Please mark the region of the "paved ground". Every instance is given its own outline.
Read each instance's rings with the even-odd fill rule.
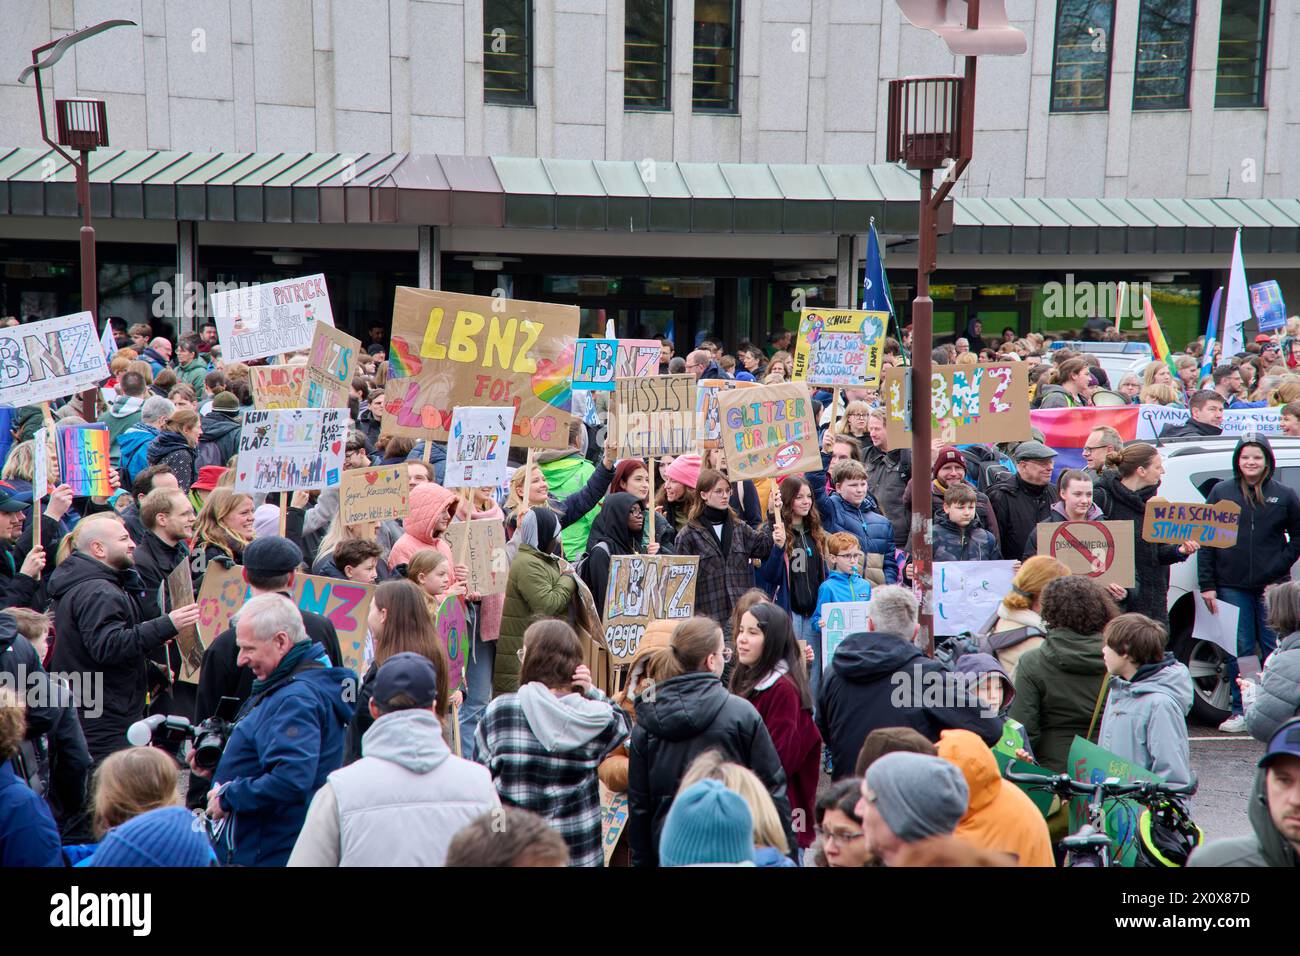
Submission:
[[[1192,816],[1205,832],[1207,839],[1245,835],[1252,832],[1246,812],[1256,772],[1256,763],[1264,751],[1264,745],[1247,735],[1220,734],[1217,730],[1190,724],[1189,729],[1192,767],[1199,783],[1198,791],[1192,802]]]

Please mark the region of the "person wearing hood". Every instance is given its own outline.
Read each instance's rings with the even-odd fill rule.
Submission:
[[[315,794],[342,761],[345,729],[350,717],[355,675],[347,668],[326,665],[324,648],[308,638],[299,608],[281,594],[263,594],[249,600],[237,614],[236,636],[241,658],[255,675],[250,698],[243,704],[215,771],[201,769],[190,754],[190,773],[213,781],[207,797],[207,815],[215,822],[230,817],[217,847],[223,865],[256,866],[285,866]]]
[[[1284,723],[1268,742],[1266,753],[1261,758],[1246,813],[1254,833],[1244,836],[1217,840],[1197,848],[1188,862],[1189,867],[1264,867],[1295,868],[1300,865],[1300,717]]]
[[[1043,644],[1022,654],[1014,678],[1016,692],[1009,715],[1024,725],[1026,736],[1039,763],[1053,772],[1065,772],[1069,749],[1076,735],[1095,741],[1095,717],[1099,711],[1107,673],[1102,657],[1102,632],[1117,610],[1101,586],[1086,576],[1072,575],[1053,580],[1042,591],[1042,616],[1048,631]]]
[[[182,491],[188,493],[191,485],[198,475],[197,447],[202,434],[202,423],[196,410],[189,408],[178,408],[162,423],[159,435],[149,446],[146,457],[149,465],[166,464],[176,476]]]
[[[1041,616],[1042,591],[1051,580],[1071,574],[1069,568],[1057,559],[1045,556],[1035,556],[1025,560],[1013,579],[1011,591],[1001,601],[993,617],[983,626],[979,639],[980,652],[994,656],[1014,681],[1018,661],[1025,652],[1042,644],[1046,634],[1046,627]]]
[[[584,582],[588,584],[598,613],[603,617],[612,556],[646,553],[642,535],[645,523],[645,509],[642,500],[627,491],[608,495],[590,531],[586,562],[583,569]]]
[[[445,539],[445,532],[460,504],[457,494],[434,482],[425,482],[411,487],[408,502],[409,512],[403,522],[404,533],[393,545],[388,554],[388,565],[390,570],[407,563],[416,552],[422,549],[432,547],[443,553],[452,562],[454,557],[451,547]]]
[[[1028,542],[1036,533],[1037,524],[1047,519],[1058,494],[1050,479],[1057,452],[1040,441],[1031,440],[1019,443],[1011,455],[1016,469],[1015,475],[1003,475],[988,489],[988,497],[997,526],[1001,553],[1014,557],[1024,556]]]
[[[1277,634],[1284,635],[1262,670],[1256,700],[1245,712],[1250,735],[1267,744],[1283,723],[1300,713],[1300,583],[1288,581],[1270,588],[1266,596],[1269,615],[1269,627]]]
[[[660,841],[668,813],[690,764],[704,751],[716,748],[729,760],[751,769],[759,778],[774,802],[789,846],[795,844],[785,774],[778,754],[762,718],[751,703],[727,692],[720,679],[730,654],[720,627],[712,620],[698,616],[679,623],[673,631],[668,647],[658,652],[648,665],[659,678],[651,693],[637,698],[637,721],[628,744],[628,834],[634,867],[660,866]]]
[[[874,589],[868,609],[867,631],[848,635],[837,648],[823,677],[816,712],[817,725],[831,755],[832,777],[836,780],[852,776],[862,745],[872,730],[888,727],[909,727],[935,742],[943,729],[969,729],[991,745],[1001,739],[1002,721],[995,716],[984,716],[981,702],[956,693],[959,684],[940,662],[926,657],[913,642],[918,630],[918,602],[910,589],[898,586],[885,586]],[[934,704],[937,689],[940,704]]]
[[[1091,369],[1085,360],[1077,357],[1065,360],[1054,371],[1054,383],[1041,383],[1035,398],[1036,407],[1045,410],[1064,408],[1072,408],[1091,405],[1089,400],[1093,387]]]
[[[954,483],[968,484],[976,494],[975,526],[990,532],[1001,548],[998,525],[987,495],[975,489],[967,479],[966,459],[964,453],[954,446],[949,445],[939,449],[932,464],[931,501],[933,514],[936,520],[943,514],[944,495]],[[910,479],[903,490],[902,497],[904,532],[910,528],[912,501],[912,483]],[[910,535],[904,535],[900,543],[897,522],[895,528],[895,541],[902,550],[910,550]]]
[[[1105,666],[1111,678],[1109,693],[1101,720],[1097,745],[1177,786],[1192,781],[1186,718],[1195,696],[1189,670],[1165,650],[1166,632],[1157,622],[1138,614],[1124,614],[1112,620],[1105,629],[1102,653]]]
[[[123,433],[139,423],[145,402],[146,384],[143,377],[137,372],[124,372],[118,384],[120,395],[104,415],[102,420],[107,427],[110,438],[110,459],[113,466],[118,467],[121,462],[120,439]]]
[[[647,512],[652,507],[649,499],[650,473],[645,460],[632,458],[619,461],[616,467],[605,500],[611,495],[622,492],[630,492],[641,501]],[[677,529],[664,515],[654,512],[655,545],[649,545],[649,527],[644,527],[640,537],[641,551],[650,554],[672,554]],[[585,548],[589,551],[595,542],[592,534],[599,521],[598,517],[592,524],[593,531],[589,531]]]
[[[242,413],[238,400],[232,392],[223,391],[214,396],[211,412],[201,418],[202,431],[198,447],[198,466],[226,466],[238,450],[240,433],[242,426]]]
[[[569,451],[538,452],[536,465],[532,469],[522,466],[515,470],[509,481],[509,495],[505,506],[507,540],[513,538],[517,525],[526,510],[542,506],[550,507],[557,515],[562,535],[562,554],[574,561],[584,552],[591,525],[595,519],[598,505],[610,487],[615,459],[613,445],[606,445],[601,463],[596,467],[586,460],[586,428],[576,420],[571,427]],[[531,487],[526,496],[523,488],[524,476],[531,470]]]
[[[148,450],[160,434],[162,422],[171,416],[175,410],[175,405],[168,399],[155,396],[146,397],[141,409],[139,421],[121,434],[118,439],[120,454],[120,468],[125,485],[130,485],[139,474],[151,465],[148,460]]]
[[[1222,424],[1224,413],[1224,397],[1215,391],[1206,389],[1192,393],[1189,402],[1189,421],[1182,423],[1169,422],[1163,428],[1160,434],[1161,439],[1179,437],[1218,437],[1223,433]]]
[[[996,758],[988,746],[974,734],[964,730],[943,730],[937,745],[938,756],[950,762],[961,771],[969,792],[968,806],[953,835],[964,843],[977,848],[1013,854],[1021,867],[1051,867],[1055,865],[1052,845],[1046,820],[1028,796],[1014,784],[1002,778]]]
[[[287,865],[293,867],[386,866],[443,866],[452,836],[480,815],[499,808],[501,804],[487,769],[451,753],[436,713],[439,690],[435,665],[419,654],[405,651],[389,657],[378,670],[368,708],[375,720],[362,738],[362,759],[331,773],[313,798]]]
[[[1094,473],[1088,470],[1066,469],[1058,477],[1057,487],[1060,498],[1052,507],[1042,523],[1059,523],[1069,521],[1099,521],[1105,519],[1104,510],[1094,502]],[[1029,558],[1037,555],[1037,533],[1028,537],[1024,557]],[[1122,600],[1123,589],[1116,587],[1111,595]]]
[[[475,759],[487,767],[504,803],[539,814],[565,838],[573,866],[598,867],[603,865],[600,800],[597,772],[600,762],[628,737],[629,723],[626,713],[592,685],[581,642],[570,625],[553,619],[531,623],[524,635],[519,691],[494,698],[487,708],[476,732]]]
[[[576,589],[576,580],[569,565],[558,554],[561,521],[550,507],[534,507],[525,513],[507,550],[513,545],[517,550],[510,563],[493,676],[493,696],[515,691],[520,687],[520,657],[527,628],[538,618],[566,617]]]
[[[1198,562],[1199,589],[1210,611],[1217,614],[1217,601],[1233,604],[1240,610],[1237,632],[1237,656],[1229,659],[1227,678],[1230,684],[1232,713],[1219,729],[1231,733],[1243,733],[1247,728],[1238,677],[1237,657],[1258,654],[1262,662],[1276,649],[1277,635],[1268,625],[1263,593],[1271,585],[1289,579],[1292,566],[1300,556],[1300,499],[1293,490],[1275,478],[1276,463],[1269,439],[1255,432],[1242,436],[1232,456],[1233,478],[1219,481],[1206,496],[1207,506],[1229,501],[1241,507],[1236,543],[1230,548],[1204,548]]]

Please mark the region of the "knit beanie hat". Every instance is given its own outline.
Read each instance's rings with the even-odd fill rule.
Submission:
[[[961,452],[953,446],[944,446],[937,454],[932,466],[932,478],[938,481],[938,474],[941,468],[950,463],[956,463],[965,468],[965,459]]]
[[[254,514],[254,531],[256,538],[278,534],[280,509],[274,504],[263,504],[257,508]]]
[[[751,813],[745,800],[716,780],[704,779],[678,794],[670,809],[663,828],[660,844],[660,865],[664,867],[752,863],[754,859],[753,826]]]
[[[196,823],[197,818],[183,807],[170,806],[148,811],[113,829],[99,845],[88,865],[98,867],[206,867],[214,864],[215,856],[203,828]]]
[[[906,752],[894,752],[881,757],[867,769],[866,780],[873,804],[893,834],[905,843],[912,843],[932,836],[952,834],[967,809],[970,792],[961,771],[942,757]]]
[[[692,489],[696,488],[701,466],[701,456],[693,454],[677,456],[663,471],[663,475],[676,481]]]

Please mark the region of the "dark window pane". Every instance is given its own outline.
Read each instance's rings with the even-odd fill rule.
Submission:
[[[1187,108],[1192,48],[1192,27],[1194,19],[1194,0],[1143,0],[1140,12],[1134,86],[1133,110],[1163,109]]]
[[[532,105],[531,69],[532,63],[531,31],[532,19],[531,0],[484,0],[484,102],[511,105]]]
[[[1264,82],[1267,42],[1268,0],[1223,0],[1222,5],[1216,76],[1215,106],[1219,108],[1244,107],[1256,107],[1264,105]]]
[[[669,87],[670,68],[671,0],[625,0],[625,43],[624,64],[626,109],[666,110],[670,108]]]
[[[1051,112],[1105,111],[1108,107],[1108,99],[1114,12],[1114,0],[1060,0],[1058,5],[1052,81]]]
[[[697,111],[736,112],[736,91],[739,17],[738,0],[695,0],[694,9],[693,89],[693,109]]]

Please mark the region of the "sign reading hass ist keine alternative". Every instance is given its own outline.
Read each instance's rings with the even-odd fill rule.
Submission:
[[[251,493],[278,491],[313,490],[336,486],[340,483],[348,423],[347,409],[286,409],[273,411],[253,411],[245,413],[240,435],[235,490]]]
[[[718,399],[722,444],[726,457],[728,475],[733,481],[770,477],[817,470],[822,467],[817,434],[812,414],[812,404],[806,388],[801,384],[784,383],[741,390],[719,392]]]
[[[333,325],[332,312],[324,274],[310,276],[213,293],[210,302],[224,361],[230,364],[308,348],[311,344],[316,322]]]
[[[0,407],[16,407],[59,398],[96,386],[110,376],[93,315],[87,311],[60,317],[0,329]]]
[[[934,366],[931,381],[930,407],[934,440],[949,444],[990,443],[1027,440],[1031,437],[1027,368],[1023,363],[989,363],[985,364]],[[884,399],[887,411],[887,435],[891,447],[905,447],[910,442],[913,398],[910,387],[912,368],[898,367],[884,370]]]
[[[791,380],[838,387],[862,387],[877,385],[880,374],[885,336],[889,317],[889,313],[858,310],[802,310]]]
[[[688,454],[696,450],[695,378],[689,374],[617,379],[610,441],[625,457],[647,457]]]

